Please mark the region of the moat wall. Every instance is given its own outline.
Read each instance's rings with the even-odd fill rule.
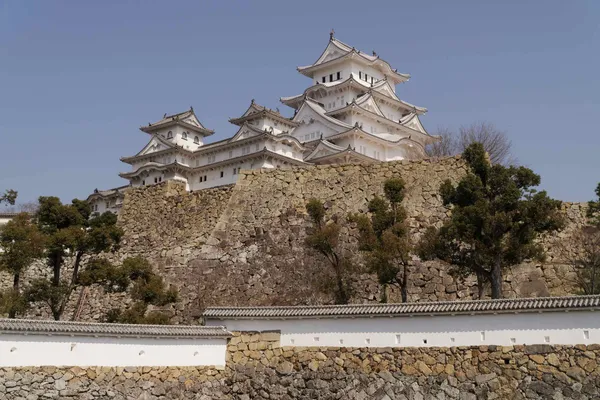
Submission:
[[[303,246],[309,224],[304,205],[312,198],[319,198],[326,204],[328,217],[335,218],[343,225],[341,246],[360,265],[361,259],[356,250],[356,230],[347,221],[347,214],[366,211],[368,201],[376,194],[381,195],[383,183],[387,178],[401,176],[406,182],[407,194],[404,204],[407,211],[412,235],[416,240],[428,225],[439,226],[450,212],[442,205],[438,190],[445,178],[457,182],[466,172],[466,166],[458,156],[437,161],[393,162],[370,165],[320,166],[287,170],[243,171],[237,184],[190,193],[186,192],[182,184],[173,182],[128,190],[119,219],[125,233],[120,252],[108,256],[117,262],[128,256],[140,255],[149,259],[169,283],[179,288],[181,301],[167,310],[175,323],[192,322],[206,305],[299,305],[332,302],[331,296],[319,289],[329,269],[322,258]],[[504,289],[506,297],[521,297],[576,294],[573,271],[561,262],[557,248],[568,241],[570,234],[584,222],[585,204],[563,203],[563,209],[569,223],[563,231],[542,240],[549,254],[546,262],[521,265],[506,273]],[[415,259],[409,285],[409,301],[455,300],[475,298],[477,294],[474,280],[458,281],[448,274],[448,267],[439,262],[422,263]],[[100,288],[93,288],[81,303],[78,314],[78,320],[98,320],[108,308],[126,305],[129,299],[123,294],[104,294]],[[367,273],[356,277],[354,302],[378,301],[380,294],[375,278]],[[66,319],[73,315],[80,292],[74,295]],[[30,315],[36,317],[48,317],[43,308],[35,308]],[[30,270],[29,275],[36,275],[48,268],[39,266]],[[391,292],[390,301],[399,301],[399,293]]]
[[[592,399],[600,396],[600,345],[559,346],[541,345],[500,347],[492,346],[437,348],[386,348],[280,347],[278,332],[262,333],[236,332],[228,344],[227,363],[224,368],[204,367],[126,367],[122,368],[100,367],[42,367],[0,368],[0,395],[7,400],[18,399],[68,398],[77,399],[241,399],[334,399],[345,398],[353,400],[430,399]]]

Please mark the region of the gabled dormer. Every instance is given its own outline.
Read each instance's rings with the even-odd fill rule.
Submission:
[[[251,104],[241,117],[229,119],[229,122],[235,125],[241,126],[244,124],[248,124],[261,131],[266,131],[276,135],[279,134],[289,132],[299,125],[292,120],[283,116],[278,110],[272,110],[258,104],[252,99]]]
[[[169,141],[185,149],[192,151],[196,150],[204,144],[204,138],[213,134],[215,131],[207,129],[203,126],[197,117],[192,106],[190,109],[181,113],[170,115],[165,114],[162,119],[154,123],[150,123],[146,126],[140,127],[142,131],[150,134],[157,135],[164,139]]]

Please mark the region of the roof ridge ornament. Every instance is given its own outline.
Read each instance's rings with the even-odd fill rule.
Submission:
[[[373,50],[372,51],[372,55],[376,57],[378,57],[376,52]]]
[[[335,32],[333,28],[332,28],[329,34],[330,38],[331,41],[332,39],[333,41],[334,37]]]

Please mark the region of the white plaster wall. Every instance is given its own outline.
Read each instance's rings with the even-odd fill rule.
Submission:
[[[33,366],[208,366],[225,366],[226,344],[226,339],[163,339],[141,338],[83,337],[1,334],[0,339],[0,367]]]
[[[2,226],[9,222],[12,218],[6,217],[0,217],[0,226]]]
[[[533,344],[593,344],[600,343],[600,320],[598,312],[586,311],[571,312],[526,313],[520,314],[433,316],[397,317],[277,320],[208,320],[206,325],[225,325],[229,331],[266,331],[277,330],[281,331],[281,346],[333,346],[356,347],[434,347],[457,346]]]
[[[322,133],[324,139],[325,138],[340,133],[320,122],[316,118],[313,123],[309,123],[309,119],[307,119],[307,123],[301,125],[294,130],[292,134],[295,137],[302,143],[313,140],[319,139]],[[341,127],[340,131],[344,129]]]
[[[395,108],[386,104],[382,104],[382,102],[377,102],[378,105],[381,110],[386,117],[387,118],[397,122],[401,119],[401,114],[398,109]]]

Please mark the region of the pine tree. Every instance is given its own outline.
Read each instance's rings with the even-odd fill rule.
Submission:
[[[356,222],[360,233],[359,242],[359,249],[366,252],[366,265],[369,271],[377,275],[379,283],[382,287],[381,302],[387,302],[388,298],[387,292],[388,286],[393,285],[399,287],[403,303],[408,301],[408,294],[407,290],[409,275],[409,268],[411,245],[408,234],[409,230],[406,221],[406,213],[401,204],[404,198],[405,184],[401,178],[393,178],[385,181],[384,186],[385,198],[375,196],[368,204],[369,217],[365,215],[353,215],[350,219]]]
[[[480,288],[484,282],[490,282],[492,298],[502,298],[503,271],[528,259],[542,259],[544,255],[542,247],[536,240],[540,234],[561,228],[563,222],[559,212],[560,202],[549,198],[545,191],[536,191],[535,187],[540,184],[540,177],[528,168],[490,164],[483,146],[479,143],[474,143],[465,150],[463,156],[469,167],[469,173],[455,186],[448,180],[442,184],[440,191],[444,204],[452,207],[452,215],[439,230],[430,229],[419,251],[419,255],[425,259],[438,258],[448,262],[454,266],[454,273],[462,276],[476,274]]]

